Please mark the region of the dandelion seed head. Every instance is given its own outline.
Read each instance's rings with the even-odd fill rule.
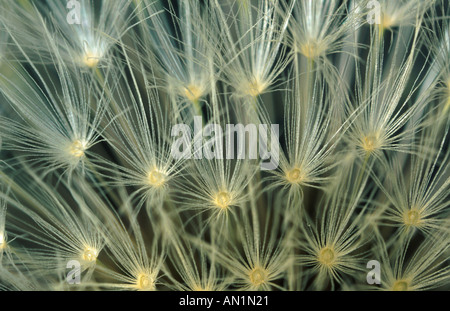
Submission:
[[[267,270],[261,267],[257,266],[255,268],[250,271],[249,276],[250,282],[255,286],[259,286],[267,282],[268,280],[268,274]]]
[[[69,150],[69,154],[74,157],[77,158],[82,158],[85,154],[86,149],[87,151],[87,142],[83,140],[76,140],[70,145]]]
[[[213,201],[214,205],[218,207],[223,210],[226,210],[231,205],[232,201],[232,196],[230,192],[224,191],[219,191],[214,197]]]
[[[367,260],[378,258],[384,277],[379,289],[403,291],[449,288],[448,148],[450,99],[449,38],[448,8],[437,1],[409,0],[394,1],[378,0],[377,25],[369,26],[363,4],[348,0],[181,1],[173,5],[151,0],[122,0],[118,2],[80,0],[81,24],[69,22],[68,8],[63,1],[15,1],[0,6],[0,103],[0,160],[0,289],[69,289],[65,259],[78,259],[83,266],[82,290],[117,289],[144,291],[171,289],[200,291],[227,290],[356,290],[366,288],[366,282],[357,282]],[[223,147],[214,140],[207,141],[206,125],[233,125],[238,140],[247,141],[234,157],[224,157]],[[263,129],[271,120],[285,122],[280,134],[263,137],[253,146],[251,128]],[[258,174],[251,150],[257,150],[263,163],[269,153],[278,165],[270,172]],[[179,147],[196,153],[177,159]],[[222,143],[229,137],[218,130],[213,135]],[[231,151],[243,145],[233,139]],[[176,125],[183,135],[175,142]],[[433,122],[436,115],[444,117],[442,122]]]
[[[158,169],[158,168],[155,167],[151,169],[147,176],[147,180],[148,184],[152,186],[152,187],[159,188],[165,185],[167,177],[167,174],[163,171]]]
[[[326,246],[319,251],[318,255],[318,259],[319,263],[325,266],[329,267],[333,266],[336,260],[336,254],[332,247],[330,247]]]
[[[138,290],[143,291],[151,291],[155,290],[155,279],[152,274],[148,273],[140,273],[137,278],[136,281],[136,286]]]
[[[81,256],[84,261],[88,262],[92,262],[96,261],[98,256],[98,252],[95,248],[89,247],[85,247],[84,252],[83,250],[82,256]]]

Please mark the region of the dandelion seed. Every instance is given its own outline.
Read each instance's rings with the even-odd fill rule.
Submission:
[[[68,12],[65,1],[46,1],[35,2],[26,10],[18,3],[10,4],[5,11],[9,19],[9,25],[20,24],[21,26],[16,29],[11,27],[11,31],[29,55],[33,61],[51,63],[55,57],[63,59],[66,66],[91,69],[97,68],[100,63],[107,63],[107,55],[112,47],[122,36],[127,30],[128,24],[134,16],[134,12],[128,13],[131,1],[127,0],[121,0],[114,3],[106,1],[97,2],[92,0],[78,0],[80,9],[79,24],[68,24],[67,19]],[[47,45],[52,46],[50,50]]]
[[[70,286],[66,280],[66,276],[67,272],[65,262],[60,262],[55,269],[36,267],[36,259],[35,254],[31,254],[19,248],[14,248],[14,254],[19,255],[14,258],[9,256],[5,256],[0,267],[0,287],[2,290],[15,291],[33,291],[35,292],[40,290],[53,291],[70,291]]]
[[[410,145],[408,141],[413,139],[414,134],[423,126],[424,116],[422,112],[429,100],[430,89],[421,89],[413,100],[412,95],[414,88],[410,89],[407,84],[411,79],[412,67],[417,57],[417,52],[422,43],[419,37],[421,20],[419,16],[416,22],[413,33],[405,38],[411,49],[406,50],[398,43],[391,47],[397,57],[390,65],[390,70],[384,74],[383,68],[384,42],[372,37],[365,79],[372,82],[359,86],[355,93],[359,105],[353,109],[362,109],[350,127],[347,138],[349,143],[356,146],[365,161],[376,159],[378,164],[384,164],[383,152],[389,151],[402,152],[415,152],[408,149]],[[361,75],[359,65],[357,65],[356,78],[361,81]],[[416,86],[423,82],[417,78],[410,82]],[[399,130],[407,124],[409,126],[403,131],[399,132]],[[406,99],[402,100],[403,93]]]
[[[431,53],[433,60],[430,66],[431,68],[427,75],[427,80],[433,81],[437,80],[438,84],[434,88],[433,94],[438,96],[438,108],[435,113],[435,118],[438,118],[445,125],[448,118],[448,113],[450,106],[450,24],[448,19],[439,20],[435,17],[441,15],[446,16],[450,16],[450,8],[443,3],[443,1],[436,1],[436,3],[440,3],[436,6],[432,6],[425,20],[425,27],[430,29],[426,33],[424,45],[431,47]],[[424,84],[421,88],[429,88],[433,84],[429,82]]]
[[[296,53],[300,53],[308,59],[317,62],[324,58],[328,54],[336,53],[343,44],[343,39],[344,35],[359,28],[361,26],[357,23],[359,16],[358,10],[352,10],[344,14],[348,0],[339,5],[338,1],[329,1],[319,0],[317,1],[296,1],[292,13],[292,17],[288,27],[290,44]]]
[[[0,128],[3,134],[4,148],[17,151],[24,152],[28,163],[47,163],[47,174],[59,168],[63,168],[65,172],[71,173],[76,170],[83,172],[87,150],[95,144],[102,131],[100,127],[104,121],[103,117],[108,107],[103,93],[98,88],[90,75],[75,69],[70,73],[69,69],[61,59],[55,58],[53,66],[54,73],[50,73],[47,69],[38,68],[34,63],[30,74],[22,65],[10,63],[6,64],[12,73],[8,78],[0,79],[0,87],[8,103],[15,113],[11,118],[1,117]],[[28,53],[23,55],[28,58]]]
[[[403,0],[397,1],[381,0],[380,3],[381,13],[380,11],[381,16],[380,25],[379,23],[380,34],[383,34],[385,30],[392,30],[392,28],[402,26],[412,26],[416,20],[417,16],[423,14],[428,8],[432,6],[434,1],[429,1],[425,2],[418,0]]]
[[[332,155],[340,140],[343,136],[348,125],[342,123],[338,128],[333,127],[333,111],[324,112],[328,109],[332,110],[331,100],[325,93],[325,87],[323,79],[319,77],[314,78],[313,92],[304,97],[299,89],[300,81],[299,76],[293,77],[292,84],[293,92],[287,94],[285,110],[286,147],[280,146],[281,151],[279,170],[273,171],[274,176],[270,178],[271,184],[268,188],[280,186],[288,190],[289,205],[300,206],[303,193],[303,187],[319,187],[319,185],[325,185],[330,178],[325,175],[336,166],[331,159]],[[349,115],[348,122],[353,118]]]
[[[209,4],[205,3],[206,8],[202,8],[198,1],[181,1],[179,7],[179,12],[175,12],[172,6],[165,12],[152,0],[139,2],[138,6],[143,12],[137,16],[141,19],[141,28],[144,35],[136,34],[136,40],[145,55],[145,59],[157,59],[150,63],[151,67],[163,73],[161,78],[163,87],[178,101],[180,97],[194,105],[197,114],[202,114],[198,106],[202,98],[209,93],[209,85],[211,80],[216,80],[210,69],[213,61],[213,52],[217,44],[217,38],[209,35],[208,28],[201,25],[211,24],[211,17],[209,13]],[[170,31],[169,21],[176,27],[174,32]]]
[[[98,286],[105,288],[145,291],[152,291],[157,289],[157,281],[165,255],[167,241],[162,239],[158,230],[154,231],[152,239],[147,248],[142,233],[137,223],[133,222],[131,225],[130,232],[127,232],[120,220],[114,217],[109,209],[103,209],[103,213],[110,215],[110,229],[107,234],[107,246],[114,256],[115,260],[112,266],[104,267],[102,271],[106,278],[114,280],[114,283],[99,283]],[[116,269],[120,269],[120,273],[115,272]],[[162,245],[161,250],[157,249]]]
[[[248,181],[247,176],[252,174],[247,166],[240,166],[241,159],[236,167],[232,170],[229,163],[223,160],[213,159],[213,165],[204,165],[204,163],[211,160],[202,160],[196,161],[195,165],[189,169],[189,184],[184,183],[180,185],[185,196],[180,200],[180,204],[187,210],[194,210],[200,213],[209,212],[209,221],[202,225],[205,225],[211,221],[223,223],[227,222],[230,216],[234,216],[236,211],[235,207],[240,208],[246,200],[245,191]],[[192,187],[192,181],[201,186],[196,188]]]
[[[435,289],[449,284],[446,284],[450,275],[450,270],[448,264],[448,257],[446,254],[449,246],[448,233],[438,233],[435,231],[419,244],[418,249],[414,249],[409,241],[405,240],[396,241],[391,248],[387,248],[382,239],[378,242],[383,244],[377,248],[380,257],[381,267],[381,289],[391,291],[414,291]],[[414,252],[409,256],[405,255],[411,251]]]
[[[177,115],[168,114],[159,96],[161,96],[154,87],[142,87],[136,81],[143,79],[145,86],[153,86],[155,81],[146,79],[151,78],[152,74],[146,70],[128,72],[117,63],[118,69],[115,73],[116,80],[114,88],[117,94],[111,104],[113,108],[107,111],[108,118],[112,120],[110,124],[111,129],[105,133],[105,138],[119,158],[121,162],[112,162],[100,157],[93,160],[95,168],[104,174],[109,184],[115,186],[130,186],[135,187],[135,191],[130,196],[136,205],[135,212],[138,213],[143,206],[148,209],[159,206],[168,195],[171,189],[170,185],[172,181],[179,173],[182,166],[186,159],[174,159],[171,152],[172,144],[170,124],[178,124]],[[127,62],[131,62],[128,52],[124,49],[124,57]],[[142,55],[135,60],[143,67]],[[130,107],[127,103],[133,103]],[[120,111],[119,115],[114,111]],[[134,82],[130,83],[129,79]]]
[[[386,180],[383,185],[377,176],[373,178],[389,199],[390,205],[381,219],[384,224],[393,221],[401,228],[396,234],[403,238],[407,238],[409,234],[413,234],[417,229],[425,234],[442,227],[445,221],[445,211],[449,205],[446,195],[449,189],[448,170],[448,159],[450,155],[443,148],[448,135],[448,123],[445,127],[439,126],[426,127],[423,131],[420,138],[421,146],[419,154],[410,155],[410,164],[407,166],[410,174],[403,174],[405,167],[400,167],[400,164],[393,161],[389,167],[389,171],[386,176]],[[444,162],[438,164],[439,160]]]
[[[256,7],[239,4],[235,2],[223,3],[212,1],[212,14],[216,17],[218,22],[211,31],[213,36],[221,37],[221,53],[217,55],[224,80],[235,89],[235,94],[239,97],[250,97],[254,98],[268,91],[282,71],[287,67],[289,59],[285,57],[286,46],[282,44],[291,14],[292,5],[282,14],[280,1],[265,1],[259,1]],[[236,11],[231,14],[225,14],[227,10]],[[233,35],[235,31],[237,38]],[[229,9],[226,4],[230,4]]]
[[[282,220],[274,205],[280,197],[278,193],[277,199],[270,196],[268,199],[267,213],[261,223],[256,213],[248,212],[247,208],[242,216],[238,221],[240,226],[232,226],[232,232],[228,230],[221,230],[218,234],[214,235],[213,245],[209,245],[203,242],[197,242],[203,247],[211,251],[209,256],[213,258],[225,269],[231,273],[232,285],[240,290],[259,290],[284,289],[284,287],[277,284],[277,280],[281,278],[292,261],[293,258],[289,256],[285,243],[288,239],[290,233],[282,228]],[[257,198],[253,197],[250,199],[254,201],[248,203],[251,210],[254,205]],[[218,249],[217,245],[224,245]],[[282,238],[277,238],[279,234]],[[243,252],[239,251],[242,247]]]
[[[355,213],[356,208],[358,207],[367,178],[355,189],[354,180],[351,176],[357,172],[352,169],[341,168],[346,171],[346,179],[340,179],[340,183],[334,186],[331,192],[326,194],[319,204],[321,207],[316,216],[316,226],[311,223],[307,214],[302,221],[309,223],[301,228],[302,236],[298,243],[304,246],[305,255],[300,255],[298,258],[300,262],[312,267],[316,272],[313,287],[316,289],[322,289],[330,284],[332,288],[343,278],[343,275],[361,270],[361,263],[363,259],[357,255],[359,250],[367,240],[362,237],[362,230],[358,228],[363,212]],[[363,207],[363,211],[368,208],[368,203]],[[349,192],[348,189],[354,189]]]
[[[196,219],[194,225],[181,227],[177,230],[177,234],[171,236],[170,251],[168,256],[171,262],[174,266],[178,276],[182,279],[181,283],[177,278],[172,275],[173,273],[168,269],[164,271],[174,285],[172,286],[177,290],[208,291],[217,291],[224,290],[229,284],[225,275],[218,265],[215,256],[210,256],[211,254],[209,249],[195,243],[197,240],[201,240],[205,233],[200,220]],[[193,235],[189,234],[190,226],[193,230]],[[210,231],[214,236],[214,231]],[[213,237],[212,241],[216,240]]]
[[[103,247],[102,232],[104,228],[99,220],[86,205],[86,201],[74,191],[70,191],[70,198],[62,198],[56,189],[45,183],[32,171],[28,170],[14,182],[10,180],[0,170],[0,176],[8,181],[15,198],[8,200],[10,207],[16,217],[14,227],[18,228],[17,235],[25,233],[25,242],[31,245],[41,245],[41,251],[34,254],[32,262],[44,264],[47,268],[56,269],[65,269],[67,264],[71,260],[80,260],[82,272],[86,270],[84,277],[87,282],[94,270],[96,261]],[[68,189],[67,184],[62,183],[61,187]],[[77,207],[71,206],[76,201]],[[4,195],[0,190],[0,198]],[[75,209],[81,213],[75,214]]]

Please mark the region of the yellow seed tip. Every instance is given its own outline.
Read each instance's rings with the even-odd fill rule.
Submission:
[[[153,277],[150,274],[146,273],[140,273],[137,278],[136,283],[136,288],[137,286],[138,290],[145,291],[151,291],[155,289],[155,281]]]
[[[326,48],[323,43],[319,44],[319,43],[313,40],[308,40],[308,41],[299,45],[299,52],[304,56],[310,60],[313,60],[318,58],[323,54],[325,53],[326,49]]]
[[[148,173],[147,179],[148,183],[153,187],[157,188],[161,187],[165,184],[167,176],[167,174],[160,170],[155,167]]]
[[[96,67],[98,64],[100,60],[100,57],[94,53],[92,52],[87,52],[83,57],[82,61],[87,67],[92,68]]]
[[[98,255],[98,251],[95,249],[91,247],[85,247],[85,248],[82,254],[82,259],[85,261],[89,262],[93,262],[97,260]]]
[[[420,209],[419,211],[416,207],[405,212],[403,216],[403,220],[405,225],[408,226],[418,226],[421,222],[421,216]]]
[[[258,286],[263,284],[267,282],[268,278],[268,274],[266,270],[261,267],[256,267],[250,271],[249,276],[250,281],[254,286]]]
[[[334,250],[330,247],[325,247],[321,249],[318,255],[318,261],[322,264],[326,266],[332,266],[334,263],[336,259],[336,255]]]
[[[286,180],[291,183],[296,184],[298,184],[304,182],[306,179],[306,175],[304,171],[300,168],[298,167],[296,167],[286,171],[285,176]]]
[[[395,291],[407,291],[409,287],[409,282],[405,280],[398,280],[396,281],[395,281],[392,287],[392,290]]]
[[[193,84],[191,84],[184,88],[182,96],[183,94],[188,100],[192,102],[197,102],[203,95],[203,89]]]
[[[215,196],[213,202],[216,206],[222,209],[226,209],[231,205],[232,199],[232,197],[230,193],[226,191],[220,191],[222,192],[218,192]]]
[[[85,141],[77,140],[76,140],[70,145],[69,150],[69,154],[70,154],[74,157],[79,158],[83,157],[85,155],[85,151],[87,148],[87,144]]]
[[[393,27],[396,21],[395,17],[391,15],[385,14],[383,14],[381,21],[380,27],[381,27],[384,29],[389,29]]]
[[[378,149],[379,149],[381,145],[380,142],[380,135],[377,133],[372,133],[362,137],[362,138],[360,143],[363,150],[368,154],[370,154],[374,152]]]
[[[252,96],[252,97],[256,97],[260,95],[264,92],[267,87],[267,84],[259,79],[259,78],[254,77],[250,82],[248,82],[246,89],[246,94]]]

